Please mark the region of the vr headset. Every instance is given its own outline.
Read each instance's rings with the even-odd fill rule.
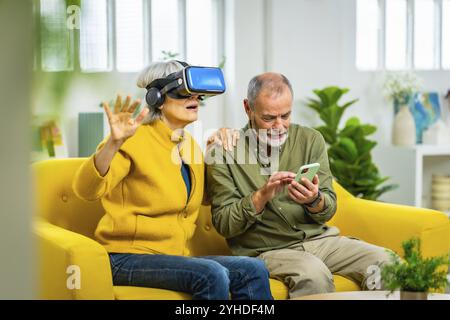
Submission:
[[[209,67],[191,66],[184,62],[178,61],[180,63],[185,67],[181,70],[171,74],[164,78],[154,80],[147,86],[146,101],[149,106],[155,107],[159,107],[164,103],[166,94],[173,99],[185,99],[190,97],[193,95],[199,95],[201,99],[205,96],[212,96],[224,93],[226,91],[224,77],[221,68]]]

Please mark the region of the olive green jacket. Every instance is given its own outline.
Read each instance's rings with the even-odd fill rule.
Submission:
[[[217,231],[225,237],[234,255],[256,256],[266,251],[283,248],[321,234],[330,228],[324,224],[330,220],[336,211],[336,196],[332,188],[332,176],[330,170],[325,142],[321,134],[316,130],[291,123],[289,128],[288,137],[280,151],[278,171],[290,171],[296,173],[301,165],[317,162],[321,164],[318,175],[320,182],[319,187],[325,199],[324,211],[315,214],[308,212],[305,207],[291,200],[285,188],[270,201],[266,205],[262,213],[257,213],[251,199],[253,193],[264,185],[270,176],[262,174],[263,166],[259,160],[255,162],[257,151],[250,142],[252,138],[248,131],[248,125],[241,130],[241,139],[232,152],[226,151],[221,147],[217,146],[211,149],[205,159],[207,166],[207,179],[206,186],[212,209],[212,220]],[[237,156],[237,149],[240,145],[245,154],[245,162],[241,156]]]

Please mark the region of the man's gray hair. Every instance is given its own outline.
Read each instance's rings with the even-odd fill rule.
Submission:
[[[256,99],[260,93],[264,90],[268,90],[269,93],[273,95],[278,96],[283,93],[286,87],[290,90],[292,99],[294,95],[291,83],[283,74],[274,74],[268,78],[265,74],[261,75],[258,75],[252,78],[249,83],[247,93],[247,97],[250,107],[254,109]]]
[[[165,62],[154,62],[152,63],[141,71],[138,77],[137,86],[145,89],[149,84],[155,80],[160,78],[164,78],[170,74],[178,71],[183,69],[183,65],[177,61],[172,60]],[[161,117],[161,111],[159,108],[146,105],[149,109],[149,112],[143,122],[145,124],[153,122]],[[144,103],[146,103],[144,97]]]

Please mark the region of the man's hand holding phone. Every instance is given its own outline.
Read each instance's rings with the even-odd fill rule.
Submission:
[[[308,178],[301,178],[300,183],[294,180],[288,185],[288,193],[292,200],[302,205],[310,203],[314,201],[317,197],[319,190],[319,179],[317,173],[311,182]]]
[[[266,203],[274,198],[276,194],[280,192],[283,188],[285,186],[292,182],[295,177],[294,173],[286,171],[282,172],[277,172],[271,175],[271,176],[263,187],[259,189],[254,193],[252,197],[252,201],[254,205],[257,212],[258,213],[262,212]]]
[[[323,198],[319,190],[319,178],[317,174],[320,167],[320,163],[315,163],[307,165],[301,167],[298,172],[295,179],[288,184],[288,193],[291,199],[297,203],[303,205],[307,206],[309,212],[314,213],[320,212],[323,210],[324,202]]]

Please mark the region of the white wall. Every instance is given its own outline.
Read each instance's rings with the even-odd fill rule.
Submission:
[[[238,73],[234,78],[235,93],[230,104],[234,106],[241,103],[249,78],[263,71],[272,71],[284,73],[292,82],[295,94],[294,122],[314,126],[318,124],[317,116],[304,105],[305,98],[314,96],[311,90],[331,85],[350,88],[350,92],[344,97],[343,102],[359,97],[359,102],[347,110],[343,120],[352,116],[359,116],[363,121],[378,125],[378,132],[372,137],[381,144],[389,144],[391,131],[393,108],[383,97],[381,88],[384,74],[380,72],[363,72],[356,70],[355,65],[356,0],[257,0],[255,1],[235,1],[235,26],[236,30],[235,51],[236,69]],[[424,89],[445,92],[450,86],[450,71],[417,72],[424,80]],[[230,117],[232,126],[241,126],[246,119],[239,113],[234,117]],[[446,102],[442,105],[447,108]]]

